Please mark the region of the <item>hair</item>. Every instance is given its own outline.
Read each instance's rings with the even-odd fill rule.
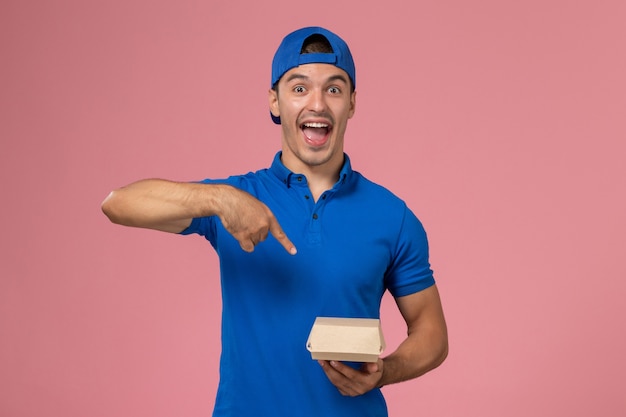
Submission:
[[[334,52],[327,38],[320,34],[313,34],[304,41],[300,54],[316,53],[332,53]]]

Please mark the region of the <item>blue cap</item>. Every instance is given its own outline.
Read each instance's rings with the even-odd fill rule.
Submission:
[[[287,35],[280,44],[274,56],[272,64],[271,87],[273,88],[283,75],[288,71],[303,64],[320,63],[325,63],[334,65],[347,73],[352,83],[353,88],[356,88],[355,77],[355,65],[350,51],[348,45],[340,37],[326,29],[319,27],[307,27],[295,31]],[[327,39],[333,51],[332,53],[301,53],[303,45],[308,38],[313,35],[321,35]],[[273,120],[276,124],[280,124],[280,118],[271,114]]]

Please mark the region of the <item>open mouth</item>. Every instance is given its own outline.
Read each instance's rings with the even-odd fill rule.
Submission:
[[[308,142],[314,145],[321,145],[325,143],[331,128],[328,123],[318,122],[308,122],[302,124],[301,128]]]

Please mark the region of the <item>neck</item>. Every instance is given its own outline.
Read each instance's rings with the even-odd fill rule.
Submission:
[[[314,201],[317,201],[320,196],[326,191],[332,188],[338,180],[339,176],[339,171],[336,171],[333,175],[321,174],[313,171],[303,174],[306,176],[308,185],[312,195]]]
[[[326,191],[332,188],[339,179],[339,174],[343,165],[344,161],[343,153],[341,153],[341,158],[333,158],[336,160],[331,160],[319,165],[309,165],[305,163],[294,163],[294,161],[288,160],[287,161],[283,152],[283,164],[293,172],[302,174],[306,177],[309,188],[315,201]]]

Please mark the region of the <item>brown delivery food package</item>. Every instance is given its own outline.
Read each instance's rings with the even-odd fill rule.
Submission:
[[[325,317],[317,317],[310,332],[306,347],[311,353],[312,359],[319,360],[331,360],[357,362],[376,362],[385,347],[385,343],[379,319],[351,318]]]

